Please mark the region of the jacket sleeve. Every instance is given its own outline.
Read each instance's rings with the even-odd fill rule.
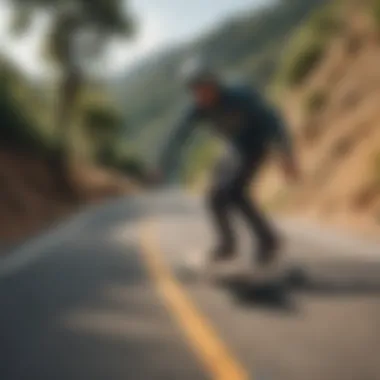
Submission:
[[[263,127],[268,129],[270,136],[270,141],[274,143],[277,149],[283,154],[289,156],[293,155],[293,146],[291,134],[285,122],[277,109],[268,103],[257,91],[251,89],[245,91],[246,105],[251,113],[255,114],[257,119],[260,120]]]
[[[184,114],[176,127],[172,131],[163,147],[159,160],[159,166],[166,178],[170,178],[173,176],[178,168],[180,160],[179,157],[184,146],[192,134],[194,128],[194,124],[199,120],[199,112],[194,108],[189,108]]]
[[[274,142],[277,148],[283,155],[288,156],[292,156],[294,148],[291,134],[288,127],[282,117],[274,110],[274,117],[273,134]]]

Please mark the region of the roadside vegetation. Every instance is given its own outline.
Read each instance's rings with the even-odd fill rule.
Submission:
[[[320,9],[315,10],[305,23],[302,24],[294,33],[288,43],[283,55],[282,61],[277,72],[277,79],[282,85],[291,87],[302,84],[305,79],[316,67],[323,57],[331,37],[339,32],[342,26],[339,9],[339,4],[336,0],[327,5],[323,5]]]
[[[120,169],[128,168],[128,158],[116,154],[113,142],[121,137],[124,126],[124,121],[119,112],[112,104],[112,100],[107,94],[106,83],[102,84],[95,78],[91,79],[90,73],[96,68],[94,64],[101,56],[109,40],[114,36],[131,37],[134,30],[134,24],[129,14],[124,11],[125,1],[108,1],[98,0],[90,2],[78,0],[69,3],[58,0],[52,1],[34,0],[30,1],[16,0],[11,2],[14,6],[14,17],[11,24],[10,33],[17,37],[27,33],[36,16],[43,10],[49,15],[50,28],[45,37],[43,53],[46,61],[55,71],[57,75],[39,83],[28,84],[25,78],[14,70],[9,62],[7,66],[7,72],[14,71],[12,77],[7,79],[4,89],[4,101],[9,103],[5,108],[13,107],[12,116],[15,120],[9,120],[8,130],[13,130],[13,142],[23,143],[41,154],[44,149],[54,153],[51,163],[61,182],[69,191],[75,191],[69,185],[70,169],[72,160],[86,159],[93,163],[105,163]],[[77,39],[83,37],[84,42],[82,50],[74,49]],[[41,98],[33,96],[37,92]],[[118,155],[118,159],[110,159]],[[94,104],[94,98],[99,100]],[[14,126],[15,121],[19,128]]]

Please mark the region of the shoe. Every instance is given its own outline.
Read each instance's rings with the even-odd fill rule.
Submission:
[[[256,261],[260,266],[264,266],[269,265],[276,261],[278,258],[280,254],[280,250],[282,246],[280,240],[276,238],[266,242],[262,244],[261,245],[258,252]]]
[[[212,251],[211,255],[211,259],[214,263],[215,262],[227,261],[235,259],[237,255],[236,251],[233,247],[227,246],[220,246],[218,247]]]

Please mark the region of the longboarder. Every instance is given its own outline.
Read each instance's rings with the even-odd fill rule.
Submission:
[[[247,186],[256,178],[256,174],[274,146],[281,155],[281,162],[287,178],[294,181],[299,178],[299,167],[295,157],[290,135],[282,119],[274,108],[269,105],[259,93],[245,85],[227,85],[212,68],[200,62],[190,62],[185,65],[182,73],[185,84],[192,97],[192,101],[177,128],[174,128],[163,151],[158,170],[159,176],[169,179],[176,170],[179,154],[196,126],[201,121],[210,124],[215,132],[225,140],[227,149],[225,153],[217,163],[213,177],[212,185],[207,197],[207,203],[218,238],[218,242],[212,252],[212,257],[216,262],[233,259],[236,255],[236,239],[231,222],[231,211],[239,211],[246,220],[253,235],[258,238],[258,249],[254,256],[257,264],[264,266],[273,262],[277,257],[281,247],[281,240],[278,234],[255,201],[251,199]]]

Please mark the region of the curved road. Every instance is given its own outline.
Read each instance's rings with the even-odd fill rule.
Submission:
[[[16,249],[0,263],[0,379],[79,380],[217,379],[234,380],[248,379],[267,380],[380,380],[380,246],[333,234],[299,222],[283,221],[279,223],[287,239],[287,259],[290,265],[302,269],[302,280],[260,292],[244,284],[232,283],[217,287],[190,277],[183,270],[184,258],[194,256],[209,246],[211,235],[198,201],[174,190],[147,195],[131,200],[122,199],[89,210]],[[248,243],[242,226],[242,242]]]

